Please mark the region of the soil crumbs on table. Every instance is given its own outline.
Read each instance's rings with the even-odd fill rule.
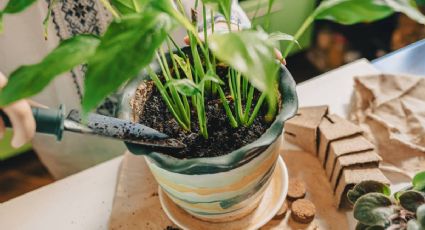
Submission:
[[[271,125],[264,120],[266,103],[264,103],[257,117],[250,127],[241,126],[237,128],[231,127],[230,123],[223,107],[219,99],[212,100],[207,99],[206,108],[207,125],[209,137],[206,140],[199,131],[198,119],[196,114],[193,110],[191,116],[192,123],[191,132],[184,132],[180,127],[172,115],[168,110],[161,96],[156,87],[153,87],[151,94],[144,108],[144,112],[145,116],[140,117],[140,123],[155,129],[183,142],[188,146],[184,149],[170,155],[179,159],[190,158],[222,156],[231,152],[258,139],[267,129]],[[253,101],[257,101],[259,96],[257,91]],[[252,104],[251,113],[255,104]],[[231,105],[232,112],[234,110]]]

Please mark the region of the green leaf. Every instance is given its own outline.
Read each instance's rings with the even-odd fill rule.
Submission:
[[[201,93],[201,91],[194,82],[188,79],[180,79],[176,80],[172,80],[168,82],[165,86],[166,87],[174,86],[177,91],[182,94],[186,96],[193,96]]]
[[[423,171],[418,173],[413,177],[412,183],[414,187],[414,189],[420,191],[425,192],[425,171]]]
[[[205,4],[214,6],[225,18],[228,22],[230,22],[231,16],[231,14],[232,0],[203,0],[203,1]]]
[[[412,212],[416,212],[417,208],[422,205],[425,204],[425,199],[424,194],[423,194],[420,192],[412,190],[404,192],[399,196],[399,200],[400,204],[403,208]]]
[[[154,8],[165,13],[166,13],[176,20],[189,31],[194,34],[198,34],[197,30],[186,17],[176,10],[172,1],[170,0],[150,0],[150,5]]]
[[[370,193],[363,196],[358,199],[354,206],[353,214],[355,218],[360,222],[366,225],[373,226],[381,226],[383,227],[389,222],[388,217],[395,212],[394,208],[392,207],[392,203],[390,199],[386,196],[380,193]]]
[[[149,2],[149,0],[110,0],[111,4],[123,15],[128,14],[141,12],[141,11]]]
[[[396,12],[399,12],[404,14],[413,20],[417,21],[418,23],[425,24],[425,16],[418,10],[416,6],[411,4],[410,1],[402,0],[380,0],[383,1],[391,8]]]
[[[26,66],[21,66],[11,74],[7,85],[0,93],[0,107],[20,99],[35,95],[43,89],[52,80],[57,76],[72,69],[76,66],[87,62],[88,58],[94,54],[100,40],[96,37],[91,35],[79,35],[64,41],[55,49],[43,59],[40,63]]]
[[[177,63],[177,64],[180,68],[185,73],[186,77],[192,80],[193,79],[192,74],[190,62],[188,58],[185,60],[181,57],[176,54],[173,54],[174,59]]]
[[[375,181],[363,181],[354,186],[351,190],[348,191],[347,196],[349,201],[353,204],[362,196],[366,194],[375,192],[376,193],[381,193],[387,196],[391,194],[390,188],[386,185],[382,183]]]
[[[3,30],[3,15],[6,14],[13,14],[18,13],[24,10],[35,2],[37,0],[9,0],[9,1],[5,8],[1,11],[0,12],[0,34]]]
[[[9,0],[8,4],[6,6],[3,11],[3,13],[5,13],[12,14],[21,12],[34,3],[37,0]]]
[[[268,40],[272,42],[283,41],[291,41],[298,45],[301,49],[301,47],[298,41],[291,35],[285,33],[279,32],[272,32],[274,33],[270,33],[269,36]],[[277,48],[277,45],[276,46]]]
[[[147,12],[142,15],[127,15],[120,20],[112,22],[102,39],[94,56],[88,61],[88,70],[85,79],[85,91],[82,104],[84,112],[87,112],[94,108],[109,94],[117,89],[128,80],[134,77],[145,67],[150,63],[154,56],[156,50],[163,42],[172,28],[172,21],[166,14],[153,12]]]
[[[201,81],[202,84],[204,84],[204,83],[209,81],[210,82],[216,83],[221,85],[225,84],[224,83],[218,76],[213,73],[209,72],[207,72],[204,77]]]
[[[2,33],[4,28],[3,27],[3,14],[0,10],[0,33]]]
[[[325,19],[348,25],[363,22],[371,22],[382,19],[396,12],[400,12],[423,24],[425,23],[425,17],[413,6],[407,0],[335,0],[326,0],[321,3],[314,13],[316,19]]]
[[[387,5],[383,4],[381,0],[328,0],[322,2],[316,10],[315,13],[315,19],[324,19],[334,21],[343,24],[353,24],[361,22],[370,22],[384,18],[392,14],[393,10],[389,7]]]
[[[251,82],[251,84],[261,91],[266,93],[269,104],[269,113],[273,113],[276,106],[277,91],[276,86],[277,73],[280,66],[274,58],[274,50],[273,45],[268,40],[268,35],[261,31],[241,31],[239,32],[235,32],[223,34],[212,34],[209,40],[209,47],[213,52],[216,57],[238,71]]]

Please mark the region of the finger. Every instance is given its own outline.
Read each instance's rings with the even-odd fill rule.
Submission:
[[[276,59],[278,59],[282,64],[286,65],[286,61],[283,57],[281,52],[277,49],[275,47],[274,51]]]
[[[1,140],[4,136],[5,132],[5,126],[3,121],[0,117],[0,138]]]
[[[191,44],[190,43],[189,35],[188,37],[187,34],[184,38],[184,43],[187,45]]]
[[[8,106],[3,109],[8,116],[12,124],[14,134],[12,140],[11,145],[15,148],[19,148],[33,138],[35,134],[35,129],[36,127],[34,118],[31,111],[30,105],[24,100],[20,100]]]
[[[0,88],[3,88],[7,83],[7,79],[0,71]]]

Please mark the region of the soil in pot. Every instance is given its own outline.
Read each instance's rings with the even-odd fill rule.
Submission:
[[[209,136],[207,140],[200,134],[196,112],[192,110],[192,117],[191,132],[185,132],[178,124],[172,115],[168,110],[158,90],[153,86],[140,88],[138,90],[147,90],[150,92],[147,95],[141,92],[136,93],[136,97],[133,103],[138,104],[144,104],[143,109],[143,113],[136,119],[140,123],[155,129],[181,141],[188,147],[170,155],[181,159],[185,158],[214,157],[224,155],[228,153],[252,142],[259,138],[267,129],[271,125],[264,120],[266,102],[252,125],[248,127],[241,126],[237,128],[233,128],[230,124],[220,100],[216,98],[206,98],[206,114],[208,123],[208,132]],[[254,102],[259,96],[258,91],[254,98]],[[153,85],[150,81],[146,84]]]
[[[225,155],[233,151],[258,139],[267,129],[272,124],[265,121],[265,116],[268,103],[264,102],[262,107],[252,125],[248,127],[242,126],[235,128],[231,126],[222,104],[218,97],[209,97],[205,98],[208,133],[209,137],[206,140],[199,131],[198,121],[196,112],[192,109],[191,120],[191,132],[186,132],[181,128],[167,108],[159,92],[154,85],[152,81],[145,81],[146,85],[142,85],[137,89],[135,97],[132,102],[133,111],[136,115],[135,120],[142,124],[153,128],[183,142],[188,147],[175,153],[166,153],[172,156],[181,159],[188,158],[213,157]],[[217,66],[217,73],[224,82],[227,82],[228,67]],[[261,93],[256,90],[253,100],[252,111]],[[227,95],[230,95],[229,90],[223,85],[223,89]],[[229,103],[233,112],[233,103]],[[181,76],[185,75],[181,72]]]

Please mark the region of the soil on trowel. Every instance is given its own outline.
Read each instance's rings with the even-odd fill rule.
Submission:
[[[187,147],[179,151],[172,153],[166,153],[172,156],[181,159],[185,158],[214,157],[224,155],[228,153],[252,142],[259,138],[266,130],[271,124],[266,122],[264,116],[266,112],[266,102],[263,106],[253,124],[249,127],[241,126],[237,128],[233,128],[230,124],[220,100],[216,98],[207,98],[206,105],[206,112],[208,132],[208,139],[205,139],[199,131],[199,127],[196,113],[193,110],[191,116],[192,123],[191,132],[186,132],[181,128],[167,108],[158,90],[154,87],[146,87],[151,89],[149,95],[144,92],[140,93],[136,93],[136,97],[132,105],[134,110],[134,103],[144,104],[142,114],[136,119],[140,123],[153,128],[183,142]],[[259,96],[257,91],[253,101],[257,101]],[[143,99],[147,99],[146,103],[142,103]],[[141,98],[137,98],[138,94]]]

